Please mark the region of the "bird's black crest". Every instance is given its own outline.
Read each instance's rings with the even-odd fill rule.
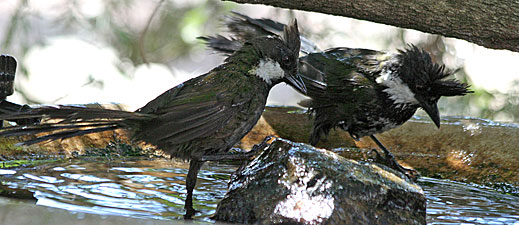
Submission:
[[[433,62],[428,52],[413,45],[409,45],[405,50],[399,50],[399,60],[401,63],[400,71],[401,73],[401,77],[410,87],[414,87],[418,89],[428,89],[429,94],[435,96],[459,96],[471,93],[468,89],[468,85],[455,79],[451,79],[445,80],[445,78],[455,73],[457,71],[448,70],[442,65]]]
[[[282,37],[285,43],[288,47],[294,54],[296,58],[296,60],[299,56],[299,52],[301,44],[299,32],[297,22],[298,21],[294,19],[294,21],[287,26],[285,28]]]

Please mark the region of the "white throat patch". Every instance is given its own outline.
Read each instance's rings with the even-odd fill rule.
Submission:
[[[386,71],[376,79],[376,82],[380,84],[389,87],[383,90],[383,91],[387,93],[390,99],[392,99],[395,103],[400,105],[405,104],[419,104],[418,100],[415,97],[415,95],[410,89],[399,77],[395,77],[392,71]]]
[[[267,60],[261,59],[258,65],[249,71],[249,73],[253,74],[259,77],[265,81],[266,83],[271,84],[273,79],[276,79],[283,78],[285,74],[284,70],[281,68],[279,63],[269,58],[265,59]]]

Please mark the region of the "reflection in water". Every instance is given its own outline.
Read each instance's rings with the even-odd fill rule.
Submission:
[[[184,213],[183,209],[185,194],[185,176],[188,164],[162,160],[143,160],[123,161],[117,160],[104,162],[83,160],[77,160],[64,163],[51,163],[30,168],[4,169],[0,170],[0,183],[6,187],[31,190],[37,199],[37,204],[65,209],[73,211],[99,214],[161,219],[180,219]],[[422,178],[420,182],[427,196],[427,221],[431,224],[488,223],[497,224],[519,224],[519,197],[501,194],[491,190],[460,183],[429,178]],[[209,218],[215,211],[216,205],[223,197],[227,189],[227,182],[231,174],[237,166],[212,163],[207,163],[199,174],[198,185],[194,192],[195,206],[200,212],[195,219],[211,222]]]

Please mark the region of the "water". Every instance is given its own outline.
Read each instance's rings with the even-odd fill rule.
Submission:
[[[427,221],[431,224],[458,224],[462,223],[469,224],[519,224],[519,197],[499,193],[491,189],[479,186],[445,180],[441,180],[430,178],[421,178],[420,183],[427,197]]]
[[[37,200],[36,204],[79,212],[169,220],[182,218],[185,193],[184,183],[188,165],[184,163],[174,162],[167,160],[138,160],[124,161],[116,160],[105,162],[97,160],[75,160],[65,162],[44,164],[26,168],[6,169],[0,169],[0,183],[5,187],[22,190],[29,190]],[[420,183],[423,187],[427,197],[427,220],[429,224],[519,224],[519,197],[502,194],[487,188],[449,181],[429,178],[421,178]],[[215,211],[216,205],[223,197],[227,189],[227,182],[232,172],[237,168],[233,165],[207,163],[199,174],[198,185],[194,193],[195,208],[201,211],[195,218],[200,221],[213,222],[210,217]]]

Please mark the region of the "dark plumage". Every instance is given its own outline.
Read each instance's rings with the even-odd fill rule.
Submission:
[[[452,73],[447,71],[441,66],[432,62],[428,53],[414,46],[410,46],[406,49],[400,51],[396,54],[363,49],[335,48],[323,52],[310,54],[300,59],[307,68],[301,69],[303,76],[307,70],[317,70],[322,72],[322,82],[315,82],[311,79],[305,79],[309,89],[308,94],[313,100],[308,104],[315,113],[314,129],[311,138],[311,143],[316,144],[322,136],[326,136],[332,128],[339,127],[349,132],[353,138],[357,139],[361,137],[383,132],[401,125],[412,117],[418,108],[424,109],[438,127],[440,126],[440,118],[436,104],[441,96],[450,96],[468,94],[467,85],[455,80],[444,80]]]
[[[14,92],[14,80],[16,71],[17,63],[15,58],[11,56],[7,55],[0,55],[0,100],[3,100],[8,96],[12,95]]]
[[[16,112],[29,110],[31,108],[26,105],[19,105],[5,100],[7,96],[13,95],[14,91],[14,83],[17,65],[17,61],[14,57],[7,55],[0,55],[0,114]],[[40,121],[37,119],[24,119],[20,120],[11,120],[21,125],[28,124],[32,124]],[[3,122],[4,121],[0,120],[0,127],[3,127]]]
[[[412,45],[395,53],[342,47],[319,51],[316,45],[306,41],[301,47],[303,56],[299,58],[299,71],[308,90],[306,95],[312,99],[301,103],[312,111],[315,116],[313,130],[309,140],[312,145],[316,145],[322,137],[326,137],[331,129],[338,127],[348,132],[355,139],[365,136],[370,136],[385,153],[385,159],[378,157],[391,167],[405,173],[411,172],[398,164],[390,153],[377,139],[374,135],[399,126],[411,118],[418,108],[424,109],[433,121],[436,126],[440,127],[440,119],[437,106],[438,99],[443,96],[455,96],[464,95],[470,92],[467,85],[454,79],[446,79],[452,72],[437,64],[433,63],[428,53]],[[255,19],[236,13],[234,17],[227,21],[227,26],[235,36],[230,39],[220,36],[203,38],[212,49],[227,54],[233,52],[240,43],[256,34],[277,33],[284,25],[268,19]]]
[[[175,158],[190,160],[190,166],[187,178],[186,218],[191,218],[195,213],[192,204],[192,194],[198,172],[204,161],[226,159],[225,153],[253,128],[263,112],[269,91],[276,84],[285,81],[305,92],[304,85],[297,74],[297,67],[300,42],[296,21],[291,25],[286,27],[281,38],[276,35],[255,38],[248,41],[226,59],[224,63],[205,74],[187,81],[165,92],[135,112],[115,110],[75,107],[71,106],[43,107],[26,112],[1,115],[0,119],[48,118],[53,120],[43,124],[24,127],[6,127],[0,132],[1,136],[36,134],[52,131],[53,133],[23,143],[30,144],[48,140],[56,140],[91,133],[122,128],[132,130],[134,139],[147,142],[158,147]]]

